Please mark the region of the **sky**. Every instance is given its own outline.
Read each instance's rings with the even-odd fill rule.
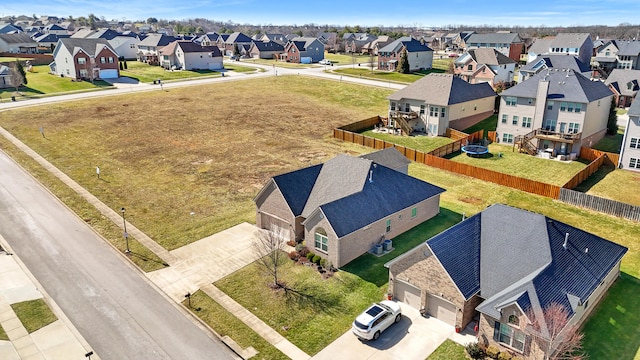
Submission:
[[[640,24],[640,0],[568,0],[564,1],[542,0],[500,0],[490,1],[438,0],[406,1],[358,0],[354,1],[288,0],[220,0],[216,1],[196,0],[183,1],[147,0],[0,0],[0,16],[15,15],[48,15],[62,17],[72,17],[86,16],[91,13],[107,20],[145,20],[151,16],[158,19],[177,20],[196,18],[204,18],[217,21],[229,21],[239,24],[266,25],[302,25],[306,24],[363,26],[368,27],[379,26],[392,27],[397,26],[438,27],[450,25],[471,25],[538,26],[543,25],[552,27],[590,25],[618,25],[622,23]]]

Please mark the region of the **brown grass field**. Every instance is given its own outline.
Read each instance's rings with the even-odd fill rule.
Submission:
[[[290,76],[185,88],[160,92],[136,94],[22,109],[0,113],[0,124],[90,191],[113,209],[127,208],[127,219],[167,249],[174,249],[244,221],[255,222],[253,198],[268,178],[274,175],[324,161],[347,148],[330,137],[331,129],[336,126],[384,113],[389,90],[376,89],[342,83]],[[101,180],[97,179],[95,172],[96,165],[101,168]],[[46,140],[38,131],[43,126]]]

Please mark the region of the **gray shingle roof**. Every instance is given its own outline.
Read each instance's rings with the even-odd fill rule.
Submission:
[[[259,51],[283,51],[285,47],[281,44],[271,40],[272,41],[254,41],[253,44]]]
[[[551,41],[550,46],[552,48],[580,48],[586,41],[590,40],[590,33],[558,33],[555,38],[555,39]]]
[[[618,56],[639,56],[640,54],[640,41],[635,40],[637,41],[619,41],[617,42],[619,50],[618,52]]]
[[[34,46],[36,46],[35,41],[31,38],[29,34],[22,32],[20,33],[0,34],[0,40],[2,40],[8,44],[16,44],[29,43],[33,43]]]
[[[377,51],[382,52],[398,52],[403,46],[406,47],[408,53],[409,52],[434,51],[425,44],[421,44],[420,41],[408,36],[402,37],[386,45]]]
[[[396,149],[392,147],[380,150],[359,156],[365,159],[370,160],[376,163],[395,170],[396,169],[402,168],[412,163]]]
[[[633,101],[631,105],[628,110],[628,115],[631,116],[635,116],[640,117],[640,97],[636,97]]]
[[[626,248],[602,238],[545,216],[499,204],[496,204],[425,242],[448,273],[466,300],[479,291],[479,295],[486,299],[476,310],[494,317],[500,317],[499,309],[516,301],[526,312],[531,306],[541,310],[552,303],[562,304],[571,314],[575,309],[575,299],[584,302],[627,252]],[[562,246],[567,238],[567,247]]]
[[[583,75],[572,70],[553,69],[549,71],[544,70],[517,85],[502,92],[500,96],[512,96],[530,98],[537,98],[538,82],[546,78],[549,83],[549,89],[547,93],[547,98],[582,103],[587,103],[613,95],[611,91],[602,81],[591,81]]]
[[[619,94],[629,96],[634,96],[640,89],[640,70],[624,69],[614,69],[608,77],[604,84],[614,87]]]
[[[148,36],[139,43],[139,46],[147,46],[160,47],[165,46],[174,41],[178,40],[176,37],[170,36],[162,34],[158,34],[154,33],[155,34],[148,34]]]
[[[520,36],[516,33],[493,33],[481,34],[475,33],[470,36],[466,42],[468,45],[477,44],[508,44],[521,42]]]
[[[469,55],[479,64],[494,65],[512,64],[516,63],[514,60],[506,56],[499,52],[495,49],[491,48],[479,48],[475,49],[468,50]]]
[[[542,61],[546,64],[546,68],[555,69],[571,69],[584,75],[589,76],[591,71],[590,66],[574,56],[563,54],[558,54],[554,55],[539,55],[536,59],[521,67],[520,71],[529,72],[534,72],[540,69],[538,62]]]
[[[393,100],[410,99],[421,100],[430,104],[444,106],[470,101],[483,98],[497,96],[490,85],[486,83],[476,84],[471,84],[461,79],[450,74],[439,74],[431,73],[421,79],[390,95],[388,99]]]
[[[553,39],[554,38],[538,38],[540,39],[536,39],[529,49],[528,52],[536,54],[539,54],[548,53],[550,49],[550,44],[552,43]]]
[[[240,32],[235,32],[231,34],[225,40],[226,45],[227,44],[242,43],[251,43],[251,40],[252,41],[250,37]]]
[[[62,38],[58,41],[70,52],[68,53],[74,54],[75,49],[81,49],[85,51],[91,55],[96,55],[105,46],[112,50],[115,54],[115,52],[108,43],[105,39],[95,39],[73,38]]]

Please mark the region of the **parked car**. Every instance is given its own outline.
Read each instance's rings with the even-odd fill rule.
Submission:
[[[455,53],[450,53],[448,56],[451,58],[457,58],[459,55]]]
[[[375,303],[356,318],[352,325],[352,332],[358,337],[365,340],[377,340],[382,332],[395,323],[399,322],[401,319],[401,308],[396,302],[385,300],[378,303]]]
[[[323,59],[319,61],[319,64],[324,65],[332,65],[332,61],[327,59]]]

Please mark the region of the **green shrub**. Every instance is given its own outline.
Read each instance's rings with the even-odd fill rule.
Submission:
[[[316,264],[319,264],[322,258],[318,255],[314,255],[311,261]]]
[[[320,261],[320,265],[324,268],[326,268],[329,262],[328,261],[326,258],[322,258]]]
[[[309,259],[311,261],[315,255],[313,252],[309,251],[306,255],[307,259]]]
[[[304,244],[300,243],[296,245],[295,246],[295,250],[299,252],[304,248],[306,248]]]
[[[498,356],[498,360],[510,360],[512,359],[512,355],[510,353],[506,352],[500,352]]]
[[[497,347],[493,345],[491,345],[487,347],[486,352],[487,356],[488,356],[493,359],[497,359],[499,354],[500,354],[500,349]]]
[[[485,359],[486,355],[485,351],[481,348],[477,342],[475,343],[470,343],[465,346],[465,349],[468,355],[474,360],[478,360]]]

